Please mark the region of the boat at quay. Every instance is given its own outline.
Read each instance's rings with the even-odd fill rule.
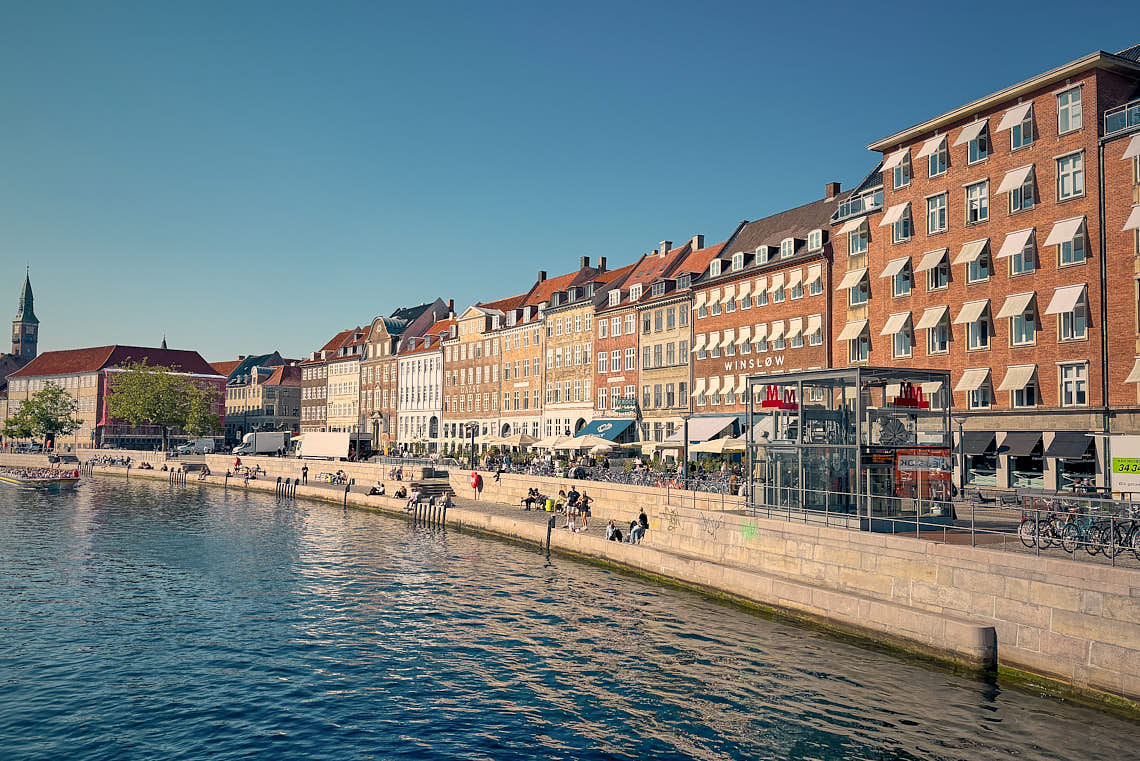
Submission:
[[[74,488],[80,480],[80,475],[77,469],[65,470],[50,468],[5,468],[0,470],[0,484],[17,487],[47,491],[57,491]]]

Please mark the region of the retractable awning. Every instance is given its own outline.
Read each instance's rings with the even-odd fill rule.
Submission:
[[[889,155],[885,160],[882,167],[882,171],[885,172],[892,170],[897,167],[901,166],[909,155],[909,148],[902,148]]]
[[[1079,304],[1084,294],[1085,284],[1080,284],[1056,288],[1053,296],[1044,314],[1052,315],[1072,312]]]
[[[1029,364],[1027,365],[1013,365],[1008,367],[1005,376],[997,390],[1002,392],[1020,390],[1025,388],[1031,381],[1036,372],[1036,364]]]
[[[977,368],[965,370],[959,382],[954,389],[955,392],[972,392],[985,385],[990,373],[990,368]]]
[[[739,294],[738,298],[742,300],[750,296],[752,287],[752,280],[746,280],[739,284]]]
[[[924,309],[922,316],[916,326],[917,329],[931,329],[940,325],[948,311],[948,306],[944,305],[929,307]]]
[[[691,351],[693,353],[697,353],[705,348],[706,339],[706,335],[702,333],[696,335]]]
[[[1042,443],[1042,432],[1008,432],[999,448],[999,453],[1011,456],[1030,456]]]
[[[723,304],[727,304],[730,302],[735,300],[735,291],[736,289],[734,284],[730,284],[725,286],[721,300]]]
[[[879,223],[879,227],[887,227],[893,225],[901,219],[911,202],[905,202],[890,207]]]
[[[865,268],[848,271],[843,277],[836,290],[839,291],[845,291],[858,286],[867,275],[869,269]]]
[[[1085,221],[1085,216],[1065,220],[1055,223],[1046,240],[1044,245],[1058,245],[1072,241],[1078,234]]]
[[[722,416],[718,417],[694,417],[689,419],[688,428],[688,440],[690,444],[703,442],[719,434],[736,421],[736,416]],[[685,441],[684,428],[683,426],[665,439],[666,442],[681,442]]]
[[[1140,383],[1140,357],[1137,357],[1131,370],[1124,383]]]
[[[957,316],[954,320],[954,324],[966,324],[975,322],[982,316],[989,306],[989,299],[983,299],[974,301],[966,302]]]
[[[883,328],[880,335],[885,336],[895,335],[903,330],[911,317],[911,312],[904,312],[890,315]]]
[[[768,280],[767,276],[763,276],[758,278],[755,282],[755,290],[756,294],[766,293]]]
[[[809,315],[805,333],[809,336],[813,335],[821,330],[822,326],[822,315],[819,314]]]
[[[997,259],[1008,258],[1024,250],[1029,241],[1034,236],[1035,227],[1008,233],[1001,247],[995,257]]]
[[[1131,213],[1126,221],[1122,231],[1133,230],[1140,230],[1140,204],[1132,207]]]
[[[713,331],[708,334],[708,343],[705,349],[710,352],[718,348],[720,343],[720,331]]]
[[[733,394],[737,393],[736,388],[736,375],[727,375],[723,377],[723,386],[720,393],[727,394]]]
[[[784,321],[780,320],[771,322],[770,330],[769,341],[775,341],[780,340],[783,336],[785,326]]]
[[[917,159],[925,158],[934,154],[940,150],[946,140],[946,134],[938,135],[924,142],[921,148],[916,155]]]
[[[940,265],[947,255],[949,249],[944,248],[924,253],[920,264],[915,268],[916,272],[921,272],[934,269]]]
[[[698,378],[694,383],[693,389],[690,395],[691,398],[696,398],[704,393],[706,388],[706,378]]]
[[[959,447],[964,455],[978,455],[983,454],[994,449],[995,445],[995,432],[991,431],[962,431]]]
[[[1011,318],[1025,313],[1035,297],[1035,292],[1029,292],[1025,293],[1013,294],[1007,297],[1001,309],[996,316],[998,318]]]
[[[724,349],[735,344],[735,330],[730,328],[725,330],[719,348]]]
[[[859,338],[867,328],[868,324],[868,320],[862,320],[847,322],[843,330],[837,338],[838,341],[850,341]]]
[[[784,287],[784,283],[785,277],[784,273],[776,273],[771,278],[771,283],[768,288],[768,293],[774,293],[780,290]]]
[[[810,286],[814,283],[822,280],[823,269],[821,264],[813,264],[808,267],[805,285]]]
[[[840,227],[838,234],[849,234],[858,230],[868,221],[868,216],[862,216],[849,220]]]
[[[768,323],[760,323],[755,325],[755,333],[753,341],[758,343],[766,340],[768,328]]]
[[[1082,459],[1087,455],[1094,442],[1093,438],[1082,432],[1063,431],[1055,433],[1053,439],[1044,452],[1044,456],[1065,459]]]
[[[721,295],[721,289],[717,288],[713,289],[709,292],[709,298],[708,305],[710,308],[719,304]]]
[[[959,254],[954,261],[954,265],[962,265],[972,263],[978,259],[987,247],[989,240],[990,239],[986,238],[969,242],[964,244]]]
[[[739,333],[735,341],[736,346],[751,342],[751,325],[745,325],[740,328]]]
[[[706,393],[708,395],[715,395],[720,393],[720,384],[721,380],[720,376],[712,376],[708,378],[708,387]]]
[[[786,338],[791,341],[801,335],[803,326],[803,319],[798,317],[789,320]]]
[[[707,294],[705,291],[701,291],[696,294],[693,309],[699,309],[705,306],[707,298]]]
[[[988,120],[985,119],[972,123],[963,128],[956,139],[953,145],[958,146],[966,144],[976,139],[987,126]]]
[[[910,257],[903,257],[889,261],[887,265],[879,277],[884,278],[890,278],[894,277],[902,272],[910,262]]]
[[[1122,160],[1128,160],[1140,156],[1140,133],[1132,137],[1122,156]]]
[[[580,429],[574,438],[580,438],[584,436],[597,436],[613,442],[633,424],[634,420],[630,417],[620,419],[604,419],[594,420],[588,423]]]
[[[789,272],[786,287],[789,291],[800,285],[802,281],[803,271],[802,269],[796,269]]]
[[[1034,164],[1024,166],[1008,171],[1004,176],[996,192],[999,194],[1010,192],[1024,185],[1029,179],[1034,171]]]
[[[1032,100],[1012,107],[1004,113],[996,129],[999,132],[1007,130],[1023,122],[1032,108]]]

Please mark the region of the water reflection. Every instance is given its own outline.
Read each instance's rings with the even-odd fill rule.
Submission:
[[[1092,752],[1102,759],[1133,758],[1136,726],[1102,714],[934,671],[682,593],[511,545],[320,504],[282,502],[268,496],[99,480],[65,500],[0,492],[0,667],[7,689],[0,691],[0,729],[12,758],[391,758],[1006,759],[1067,759]]]

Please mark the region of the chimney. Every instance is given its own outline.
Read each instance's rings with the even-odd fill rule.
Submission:
[[[589,267],[590,263],[590,258],[587,256],[582,256],[580,259],[580,269],[584,269]]]
[[[659,248],[659,253],[662,258],[671,250],[672,245],[672,241],[661,241]]]
[[[841,191],[841,182],[828,182],[825,187],[825,200],[830,200],[838,196]]]
[[[541,269],[538,273],[538,282],[544,282],[547,278],[547,272]]]
[[[607,271],[607,257],[600,257],[599,260],[598,268],[601,273]]]
[[[691,240],[691,248],[695,250],[700,249],[704,247],[704,234],[698,234],[693,236]]]
[[[238,361],[243,361],[247,359],[247,355],[238,355]]]
[[[454,310],[454,299],[449,299],[447,303],[448,315],[448,319],[453,318],[455,313]]]

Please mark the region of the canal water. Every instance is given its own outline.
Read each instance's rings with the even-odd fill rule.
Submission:
[[[43,495],[0,490],[0,759],[576,759],[892,759],[1136,759],[1140,726],[1093,710],[948,674],[680,592],[499,541],[439,530],[319,503],[279,502],[269,496],[98,479],[73,494]]]

